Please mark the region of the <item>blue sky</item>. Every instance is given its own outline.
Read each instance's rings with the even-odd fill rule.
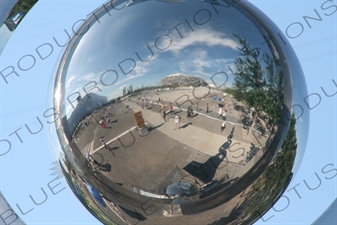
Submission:
[[[67,41],[64,30],[71,32],[73,24],[83,18],[104,2],[99,0],[83,1],[79,0],[63,1],[40,0],[25,18],[11,37],[0,57],[0,71],[6,69],[5,74],[9,73],[14,66],[19,76],[12,74],[7,77],[8,85],[0,78],[0,138],[9,140],[11,144],[9,152],[0,157],[0,189],[9,203],[17,210],[16,203],[25,212],[34,209],[25,215],[18,213],[27,224],[100,224],[95,218],[90,215],[71,192],[64,180],[60,179],[48,185],[55,186],[54,193],[63,190],[57,194],[53,194],[47,185],[57,176],[51,175],[54,159],[51,155],[47,135],[48,125],[43,116],[46,109],[48,94],[51,88],[50,80],[55,68],[55,63],[60,57],[62,49],[55,44],[53,37],[60,41]],[[312,107],[320,101],[319,105],[311,110],[309,138],[305,155],[300,168],[289,188],[296,186],[301,200],[292,189],[284,194],[291,200],[283,198],[277,203],[274,210],[270,210],[264,217],[265,222],[261,220],[256,224],[309,224],[316,220],[320,215],[336,198],[337,177],[333,177],[333,173],[325,174],[321,171],[327,171],[337,167],[337,158],[336,153],[337,95],[330,97],[324,95],[322,88],[329,93],[334,93],[337,89],[332,80],[337,83],[337,13],[331,5],[337,5],[336,1],[331,2],[325,1],[256,1],[252,2],[270,17],[288,37],[300,61],[307,80],[308,91]],[[37,132],[40,128],[37,117],[43,121],[43,128],[35,135],[28,133],[25,124]],[[29,195],[38,201],[42,201],[44,197],[41,187],[49,197],[42,205],[34,205]],[[321,186],[315,190],[310,190],[305,186],[305,182],[314,187],[318,183],[315,173],[321,178]],[[322,21],[308,20],[309,24],[305,22],[304,16],[317,17],[316,12],[321,16]],[[1,155],[9,149],[7,142],[0,142]],[[36,48],[41,53],[48,57],[44,59],[39,58]],[[33,65],[31,69],[23,71],[17,67],[28,68]],[[9,135],[16,131],[21,140],[14,134]],[[120,59],[129,58],[126,54]],[[288,208],[282,210],[288,204]]]
[[[97,82],[100,89],[95,89],[96,94],[107,95],[112,99],[122,95],[122,87],[131,85],[135,88],[140,87],[144,84],[151,85],[157,85],[161,80],[155,78],[177,73],[201,77],[209,83],[212,83],[211,76],[219,72],[226,72],[231,75],[228,66],[235,69],[233,58],[238,58],[241,51],[237,49],[238,41],[231,33],[239,33],[246,38],[253,48],[260,48],[261,54],[265,52],[270,55],[272,54],[266,45],[261,45],[265,40],[251,22],[246,18],[230,11],[220,16],[213,11],[211,5],[205,15],[206,19],[208,11],[211,16],[207,25],[194,25],[193,31],[188,25],[193,20],[192,16],[187,16],[182,9],[173,12],[170,4],[158,4],[158,8],[154,11],[146,2],[135,7],[126,8],[120,11],[116,10],[100,18],[98,23],[95,18],[90,24],[90,28],[83,36],[79,35],[73,48],[77,48],[70,54],[71,59],[67,70],[66,91],[66,96],[71,96],[76,92],[80,92],[83,97],[86,93],[82,90],[85,85],[93,81]],[[112,83],[116,78],[116,82],[112,85],[105,86],[101,84],[100,78],[104,72],[114,70],[104,75],[104,83]],[[235,25],[227,22],[231,19],[241,21]],[[218,79],[218,83],[224,83],[226,77],[222,75],[222,80]],[[199,5],[204,6],[205,3],[198,3],[194,11],[197,12]],[[142,58],[144,62],[138,59],[137,53]],[[78,94],[74,94],[72,100],[76,98]],[[231,82],[234,76],[229,76]],[[202,48],[205,44],[209,48]],[[69,115],[71,106],[67,110]],[[103,51],[107,48],[112,51]],[[111,21],[119,21],[112,24]],[[87,89],[95,85],[91,84]],[[222,33],[215,30],[222,30]],[[187,24],[186,20],[191,20]],[[214,28],[215,24],[219,27]]]

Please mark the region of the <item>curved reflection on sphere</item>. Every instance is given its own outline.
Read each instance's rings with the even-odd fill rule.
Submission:
[[[306,143],[308,126],[308,112],[294,107],[307,93],[305,81],[298,61],[290,45],[277,27],[261,12],[248,2],[197,1],[117,1],[105,5],[91,15],[75,34],[65,50],[57,69],[53,95],[55,126],[50,132],[53,152],[58,159],[67,181],[78,198],[93,215],[106,224],[250,224],[257,220],[276,202],[288,185],[300,164]]]

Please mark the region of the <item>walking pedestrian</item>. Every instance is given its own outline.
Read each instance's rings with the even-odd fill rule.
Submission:
[[[199,110],[199,106],[197,101],[196,103],[196,110],[198,113]]]
[[[180,129],[180,123],[181,117],[178,115],[176,115],[175,118],[175,129],[173,130]]]
[[[188,119],[192,117],[191,114],[190,105],[187,109],[187,117]]]
[[[190,113],[192,118],[194,114],[193,113],[193,108],[191,104],[190,109]]]
[[[169,109],[170,111],[168,112],[173,112],[173,106],[171,102],[169,104]]]
[[[224,120],[223,123],[221,125],[221,132],[223,132],[226,127],[226,122]]]
[[[224,111],[221,116],[223,120],[226,120],[226,111]]]
[[[209,111],[209,107],[207,102],[206,107],[206,113],[210,112]]]
[[[222,116],[223,112],[223,106],[219,104],[218,105],[218,110],[219,118]]]
[[[104,144],[104,146],[108,151],[109,149],[109,148],[106,143],[103,139],[104,138],[100,138],[100,142],[101,142],[103,146]]]
[[[103,121],[101,120],[99,120],[99,124],[100,124],[102,128],[104,128],[103,123]]]
[[[96,161],[92,156],[91,154],[90,156],[89,152],[87,155],[86,153],[86,157],[90,165],[90,166],[88,165],[89,168],[91,165],[91,168],[93,172],[96,172],[95,167],[95,161]]]
[[[159,112],[162,117],[164,123],[165,121],[166,123],[166,114],[164,110],[160,109],[160,111]]]
[[[166,112],[164,108],[163,112],[163,116],[164,122],[167,122],[166,117]]]

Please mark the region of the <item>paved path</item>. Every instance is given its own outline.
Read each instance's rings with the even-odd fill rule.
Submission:
[[[222,135],[212,132],[206,130],[200,127],[193,126],[193,121],[199,118],[194,118],[189,122],[185,123],[181,123],[181,129],[175,130],[174,118],[169,118],[168,122],[164,123],[162,118],[160,114],[151,110],[142,110],[141,106],[140,106],[133,102],[129,101],[130,106],[134,112],[141,111],[143,116],[146,121],[154,126],[162,125],[157,128],[157,129],[171,138],[195,149],[201,152],[210,156],[214,156],[219,153],[220,148],[227,142],[227,139]],[[237,147],[226,146],[224,146],[228,148],[227,155],[228,161],[233,162],[240,163],[240,161],[245,159],[244,149],[249,150],[251,144],[233,139],[231,143],[241,143],[236,145]],[[175,115],[168,115],[168,117],[172,117]],[[238,151],[239,147],[243,150]],[[208,115],[207,117],[209,120],[210,118]]]

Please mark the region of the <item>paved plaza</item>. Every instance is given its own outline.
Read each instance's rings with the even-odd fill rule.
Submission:
[[[109,171],[98,171],[103,175],[131,190],[135,188],[151,193],[165,195],[165,187],[174,180],[174,174],[178,173],[182,176],[192,177],[200,186],[205,186],[210,182],[216,180],[224,182],[235,179],[243,175],[254,163],[262,155],[262,151],[258,151],[254,158],[247,162],[246,157],[253,146],[262,147],[265,141],[263,136],[260,140],[254,133],[247,137],[247,130],[243,129],[238,112],[229,107],[226,117],[226,129],[221,133],[220,126],[223,120],[217,116],[218,102],[212,99],[214,94],[198,100],[198,111],[196,111],[196,100],[190,90],[183,89],[175,91],[164,91],[157,95],[134,96],[113,106],[100,111],[92,118],[98,118],[110,114],[106,129],[97,124],[91,122],[84,128],[80,132],[76,139],[78,146],[84,156],[87,152],[94,157],[97,162],[103,165],[109,165]],[[135,121],[134,113],[141,111],[149,132],[147,135],[141,136]],[[161,101],[166,106],[172,101],[174,107],[172,113],[166,107],[167,115],[165,123],[159,111],[161,107],[157,99],[161,97]],[[181,116],[181,129],[175,130],[174,118],[176,114]],[[192,104],[194,111],[194,118],[187,118],[186,108]],[[151,99],[153,104],[143,108],[140,103],[142,98],[147,98],[149,103]],[[208,102],[210,112],[206,113],[206,106]],[[101,143],[100,138],[107,144],[107,148]],[[178,101],[182,99],[183,105]]]

